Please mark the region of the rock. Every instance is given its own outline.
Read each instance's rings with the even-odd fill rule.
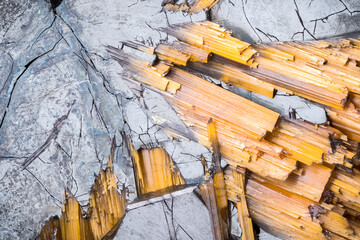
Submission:
[[[211,12],[213,21],[218,22],[227,28],[232,30],[234,36],[248,42],[268,42],[298,40],[310,40],[315,38],[319,39],[347,34],[347,36],[360,36],[359,28],[357,24],[360,18],[360,14],[355,14],[355,11],[360,9],[360,2],[355,0],[339,1],[335,0],[327,1],[301,1],[297,0],[291,1],[274,1],[270,0],[260,1],[249,1],[245,0],[237,1],[225,0],[220,2],[212,8]],[[303,22],[304,26],[302,26],[301,21]]]
[[[143,99],[139,99],[121,78],[122,69],[119,64],[110,58],[105,49],[106,45],[120,46],[122,41],[137,40],[149,45],[172,39],[156,29],[171,24],[205,20],[204,12],[191,16],[180,13],[161,13],[161,0],[128,0],[116,1],[64,0],[56,9],[56,16],[49,1],[21,0],[2,0],[0,5],[0,136],[0,239],[35,239],[42,225],[50,216],[59,215],[66,187],[72,192],[85,209],[88,202],[90,188],[99,169],[105,166],[109,156],[112,138],[116,136],[117,144],[114,171],[119,184],[125,184],[130,202],[137,197],[131,160],[122,138],[124,133],[129,135],[136,148],[147,146],[163,146],[173,158],[188,183],[197,183],[202,177],[202,166],[199,160],[201,153],[210,163],[211,154],[206,148],[196,143],[194,137],[163,99],[149,91],[143,91]],[[176,233],[179,238],[185,238],[189,235],[195,239],[211,239],[207,209],[193,194],[189,193],[178,197],[174,197],[130,211],[121,227],[129,235],[132,228],[139,237],[144,233],[134,227],[149,229],[143,224],[148,222],[145,216],[152,220],[158,218],[158,223],[165,236]],[[259,12],[264,10],[260,3],[249,1],[246,5],[247,16],[256,28],[260,26],[262,31],[278,36],[279,40],[289,40],[293,33],[302,30],[294,10],[293,2],[286,3],[279,9],[275,3],[272,11],[259,18]],[[236,2],[233,9],[229,8],[230,1],[223,0],[212,12],[215,20],[222,22],[244,40],[257,41],[257,37],[241,15],[241,3]],[[357,15],[349,16],[349,12],[357,7],[358,1],[346,1],[349,9],[329,18],[329,24],[318,21],[316,37],[342,34],[355,30]],[[190,141],[173,139],[166,135],[165,128],[187,131]],[[306,26],[313,27],[309,20],[320,17],[313,12],[307,13],[306,3],[298,3],[300,12],[306,21]],[[312,2],[310,9],[328,15],[333,7],[341,10],[341,5],[320,8],[326,1]],[[68,112],[68,117],[51,139],[50,135],[54,129],[54,123]],[[44,147],[24,171],[21,167],[23,161]],[[305,108],[298,114],[305,119],[310,113]],[[170,220],[173,214],[175,223],[168,229],[166,219]]]
[[[104,167],[109,156],[111,140],[120,131],[124,131],[125,119],[133,134],[132,138],[147,142],[164,141],[168,139],[164,134],[156,133],[157,128],[147,129],[143,126],[155,126],[141,107],[130,109],[137,104],[133,94],[120,78],[121,67],[107,56],[104,45],[108,44],[117,45],[120,41],[131,40],[144,36],[148,42],[158,43],[165,35],[160,36],[159,32],[149,27],[167,26],[166,15],[161,12],[161,1],[141,1],[135,6],[130,6],[137,1],[106,2],[78,1],[64,1],[58,6],[54,15],[46,1],[3,1],[0,5],[4,19],[0,30],[2,55],[0,73],[1,78],[0,107],[0,145],[1,173],[0,191],[5,193],[0,198],[0,239],[32,239],[36,237],[42,225],[51,215],[59,215],[66,187],[70,190],[85,208],[88,201],[90,188],[100,167]],[[128,198],[132,201],[136,196],[131,160],[126,150],[119,144],[114,167],[119,183],[124,183],[128,190]],[[70,110],[68,118],[54,138],[47,142],[55,122]],[[44,145],[45,148],[25,170],[21,171],[21,163]],[[174,16],[168,21],[181,22],[188,22],[192,19],[178,14]],[[136,14],[140,9],[146,10],[144,14]],[[130,97],[128,104],[123,100]],[[145,131],[138,131],[141,126]],[[148,130],[149,136],[143,135]],[[141,122],[140,115],[145,116]]]
[[[240,240],[242,235],[242,231],[240,225],[238,217],[238,213],[237,209],[233,203],[232,202],[229,206],[231,210],[230,217],[231,215],[230,223],[231,221],[231,235],[234,240],[238,239]]]
[[[138,203],[134,203],[128,206],[128,211],[125,216],[115,237],[114,240],[127,239],[154,239],[158,240],[177,239],[213,239],[212,235],[208,210],[201,200],[192,192],[193,187],[181,190],[159,197],[148,202],[146,201]]]

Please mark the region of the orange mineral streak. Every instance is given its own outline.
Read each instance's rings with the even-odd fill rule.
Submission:
[[[86,239],[93,239],[93,233],[92,233],[89,220],[83,217],[86,215],[76,199],[69,191],[65,191],[65,200],[62,209],[62,214],[60,218],[60,223],[62,238],[63,240],[67,239],[71,240]]]
[[[208,82],[198,77],[176,67],[172,67],[172,69],[166,76],[167,79],[178,83],[182,86],[177,90],[176,94],[172,94],[167,91],[159,91],[167,100],[194,132],[199,142],[206,146],[210,146],[207,130],[207,122],[211,116],[216,123],[218,142],[222,150],[222,154],[231,164],[240,165],[265,176],[269,176],[283,180],[286,179],[290,172],[296,169],[296,161],[290,158],[284,157],[284,150],[280,147],[263,139],[267,133],[273,131],[278,122],[279,114]],[[134,75],[128,75],[128,81],[144,83],[150,82],[150,79],[138,78]],[[128,65],[124,65],[124,68],[128,68],[138,69],[137,66]],[[131,58],[127,55],[122,57],[117,57],[118,60],[122,58]],[[123,64],[126,61],[118,61]],[[212,94],[216,91],[217,95]]]
[[[209,212],[211,228],[213,236],[215,240],[220,240],[225,239],[224,232],[222,231],[221,218],[219,209],[217,201],[217,197],[214,184],[214,181],[210,176],[206,176],[203,181],[199,184],[200,193],[203,200]]]
[[[37,239],[42,240],[53,239],[60,240],[62,239],[62,235],[61,231],[60,222],[58,216],[54,216],[56,217],[50,217],[50,219],[44,223],[44,224],[40,232],[39,238]]]
[[[163,11],[167,11],[176,12],[180,11],[192,14],[198,13],[202,11],[207,11],[211,9],[219,0],[191,0],[189,1],[185,1],[181,4],[167,3],[163,6]]]
[[[326,239],[322,234],[322,229],[319,223],[312,222],[307,208],[311,201],[296,195],[277,188],[275,186],[257,181],[250,178],[246,182],[245,193],[250,215],[253,220],[263,228],[273,234],[282,238],[287,239],[288,236],[292,236],[295,239],[314,239],[314,237],[322,239]],[[238,202],[241,200],[236,193],[241,192],[241,188],[234,177],[234,173],[235,169],[229,167],[225,172],[225,179],[228,197],[228,199],[234,202]]]
[[[229,225],[230,227],[229,216],[228,201],[226,195],[225,185],[223,172],[221,166],[221,155],[216,130],[216,126],[214,121],[210,118],[207,125],[208,137],[211,144],[212,149],[213,153],[213,162],[215,166],[215,173],[213,177],[217,203],[220,218],[222,237],[222,239],[229,239]]]
[[[170,28],[162,29],[162,30],[184,42],[197,47],[240,63],[250,66],[256,67],[257,65],[252,59],[257,51],[251,47],[251,44],[242,41],[238,39],[231,36],[231,32],[228,31],[217,24],[212,22],[207,21],[205,22],[200,22],[188,24],[174,25]]]
[[[259,72],[268,73],[276,77],[276,73],[284,77],[280,87],[287,89],[298,95],[337,109],[343,109],[348,95],[347,91],[354,93],[360,93],[360,71],[358,62],[360,59],[360,49],[358,45],[359,39],[334,39],[327,42],[323,41],[295,42],[276,43],[274,44],[253,46],[259,52],[259,56],[254,58],[259,64]],[[303,82],[309,88],[296,90],[291,80],[295,82]],[[276,83],[269,78],[270,82]]]
[[[273,96],[274,89],[306,98],[336,109],[344,109],[349,93],[360,94],[360,52],[359,39],[336,39],[327,41],[291,42],[282,42],[269,44],[251,45],[231,36],[231,32],[214,23],[206,21],[188,24],[176,25],[163,30],[183,42],[205,50],[214,54],[206,64],[199,63],[187,64],[187,67],[200,73],[225,82],[269,97]]]
[[[358,99],[360,99],[358,94],[352,94],[346,105],[344,110],[340,110],[333,108],[326,109],[326,111],[332,126],[340,130],[351,140],[358,142],[360,142],[360,111],[358,103]]]
[[[170,79],[181,84],[181,88],[176,95],[169,96],[169,100],[179,101],[187,103],[192,105],[192,108],[199,108],[199,111],[207,111],[214,115],[214,117],[223,119],[240,127],[244,128],[244,131],[257,135],[257,138],[260,139],[265,135],[267,131],[272,131],[276,125],[279,117],[279,114],[228,91],[196,76],[178,68],[173,67],[171,71],[167,76]],[[216,95],[212,94],[216,91]]]
[[[251,240],[255,239],[254,236],[253,225],[250,216],[247,204],[245,192],[245,179],[246,169],[242,168],[238,168],[232,172],[235,183],[238,187],[239,192],[236,193],[237,197],[238,197],[239,201],[235,202],[238,210],[238,215],[239,221],[242,231],[242,240]]]
[[[190,14],[198,13],[204,10],[207,11],[213,7],[219,0],[192,0],[190,4],[191,6],[190,10]]]
[[[305,197],[316,202],[320,202],[320,200],[327,184],[329,181],[332,171],[332,169],[319,164],[314,164],[310,166],[304,164],[300,164],[298,169],[301,169],[301,173],[299,174],[293,171],[285,181],[281,181],[276,179],[260,177],[258,174],[252,173],[249,174],[250,177],[264,183],[266,182],[285,190]]]
[[[215,159],[222,155],[230,165],[224,174],[227,198],[236,203],[241,211],[243,207],[239,205],[241,194],[245,195],[251,219],[267,230],[284,239],[325,239],[330,237],[334,239],[357,239],[360,233],[358,218],[360,210],[359,200],[358,157],[356,144],[357,138],[358,109],[360,105],[360,98],[357,93],[358,81],[358,62],[357,53],[360,41],[354,39],[300,43],[295,42],[256,46],[245,46],[238,51],[229,50],[237,44],[228,45],[230,33],[218,26],[206,22],[179,26],[166,30],[183,42],[213,53],[206,63],[197,61],[188,61],[181,69],[173,65],[162,77],[179,84],[180,88],[174,93],[157,87],[150,80],[128,74],[126,79],[130,84],[143,83],[163,96],[178,114],[183,121],[193,132],[199,143],[213,149]],[[237,96],[186,71],[188,69],[200,75],[208,76],[271,97],[274,90],[279,90],[304,97],[326,105],[331,126],[320,126],[296,120],[282,119],[272,111]],[[153,68],[143,63],[142,67],[133,63],[119,51],[114,51],[113,56],[130,72],[145,72]],[[247,65],[259,65],[257,69],[247,66],[240,60],[226,54],[227,50],[236,55],[239,51],[242,59],[254,48],[258,52],[257,56],[253,55],[246,61]],[[239,166],[250,170],[242,184],[234,172]],[[214,235],[221,230],[221,218],[218,216],[213,219]],[[214,214],[219,210],[219,202],[213,200]],[[217,37],[224,37],[221,43]],[[244,220],[248,216],[242,212]],[[209,197],[211,188],[207,188]]]
[[[184,2],[180,4],[176,4],[168,3],[165,5],[164,5],[162,10],[165,11],[177,12],[180,11],[184,12],[188,12],[189,8],[190,8],[188,4],[186,3],[188,2]]]
[[[346,212],[351,215],[359,216],[360,208],[360,173],[357,169],[353,169],[353,173],[348,173],[345,169],[339,168],[335,170],[333,175],[329,182],[328,189],[334,193],[334,197],[332,203],[334,204],[338,203],[346,207]]]
[[[208,64],[195,63],[188,65],[190,69],[233,85],[267,96],[272,97],[274,89],[297,95],[317,102],[336,109],[344,109],[349,92],[360,94],[360,49],[358,39],[338,39],[330,41],[290,42],[255,45],[251,45],[231,36],[231,32],[212,22],[199,22],[188,24],[177,25],[162,30],[176,37],[181,41],[213,53],[218,56],[211,57]]]
[[[153,192],[174,186],[181,185],[185,184],[185,181],[181,175],[178,169],[174,164],[172,160],[166,151],[162,148],[145,149],[135,150],[132,145],[130,148],[131,154],[133,160],[135,177],[137,186],[138,195],[141,196],[147,193]]]
[[[316,129],[314,125],[309,123],[293,120],[282,119],[277,130],[267,137],[267,140],[276,144],[284,148],[288,155],[290,157],[308,165],[325,162],[331,164],[344,164],[345,157],[350,158],[355,155],[351,152],[346,150],[345,146],[336,146],[332,150],[331,143],[331,139],[338,140],[344,136],[341,132],[334,128],[330,127],[321,126]]]
[[[157,46],[155,51],[157,55],[161,60],[165,61],[170,64],[174,64],[186,66],[188,62],[204,62],[204,63],[208,62],[209,56],[210,56],[210,52],[200,48],[181,42],[177,42],[167,43],[162,43]]]
[[[123,191],[121,196],[117,189],[108,186],[108,189],[104,189],[106,184],[100,182],[95,184],[104,184],[100,188],[104,191],[102,192],[93,193],[99,189],[94,185],[92,189],[93,191],[91,195],[88,214],[83,210],[74,196],[70,192],[66,191],[64,204],[62,208],[62,214],[60,219],[51,216],[50,220],[45,223],[40,233],[39,239],[73,240],[102,239],[112,239],[112,237],[116,232],[120,224],[126,208],[125,192]],[[111,178],[106,181],[112,182]],[[98,178],[97,181],[104,180]],[[98,196],[97,200],[93,199]]]
[[[275,72],[280,74],[291,79],[312,85],[318,87],[324,91],[334,92],[336,97],[337,95],[339,100],[338,108],[343,108],[348,92],[345,86],[341,84],[334,82],[330,76],[324,74],[319,70],[294,57],[293,60],[285,59],[278,54],[274,53],[269,53],[268,50],[273,48],[264,46],[257,49],[261,55],[255,59],[259,64],[259,68]],[[278,50],[276,51],[282,52]]]
[[[128,72],[125,80],[132,85],[143,84],[161,94],[168,102],[187,126],[192,130],[198,142],[213,150],[215,159],[222,155],[230,165],[222,176],[215,160],[215,180],[204,182],[200,187],[208,199],[207,207],[213,206],[212,224],[214,235],[221,236],[221,216],[218,211],[220,205],[216,188],[216,178],[222,179],[224,174],[227,198],[237,204],[243,228],[247,229],[246,223],[248,216],[242,203],[246,202],[252,220],[275,235],[285,239],[357,239],[359,235],[360,193],[358,162],[359,148],[355,141],[360,141],[359,113],[360,101],[359,53],[360,41],[356,39],[345,39],[326,41],[276,43],[252,46],[232,37],[230,32],[211,22],[203,22],[193,24],[179,25],[163,30],[183,41],[165,45],[169,49],[159,54],[170,55],[175,52],[172,59],[159,58],[170,66],[170,70],[164,71],[160,79],[152,76],[158,74],[156,64],[151,66],[145,61],[132,61],[133,57],[113,48],[111,54]],[[300,121],[282,118],[277,114],[205,80],[198,76],[207,76],[273,98],[274,91],[279,90],[309,99],[325,105],[330,121],[330,126],[316,125]],[[213,54],[207,56],[205,62],[198,59],[191,60],[192,55],[181,48],[172,44],[191,46]],[[160,88],[158,83],[163,80],[179,84],[179,88],[172,92],[166,87]],[[242,182],[239,181],[239,173],[235,171],[241,167],[250,170],[247,175],[241,175]],[[169,133],[176,132],[173,136],[178,137],[185,134],[172,129]],[[185,55],[186,61],[178,61]],[[182,65],[181,69],[172,65]]]
[[[208,22],[200,22],[191,24],[179,25],[163,30],[175,36],[186,44],[198,49],[200,48],[215,54],[206,64],[199,60],[189,60],[196,63],[188,64],[183,57],[189,56],[189,52],[176,46],[181,44],[160,44],[158,48],[166,45],[168,54],[178,52],[177,58],[167,61],[174,64],[183,65],[196,72],[269,97],[273,97],[275,89],[291,94],[294,94],[318,102],[334,109],[344,109],[349,93],[360,94],[360,49],[358,45],[359,39],[338,39],[327,42],[323,41],[297,42],[290,42],[256,45],[252,46],[230,36],[230,32],[214,23]],[[237,52],[241,56],[239,61]],[[159,53],[160,59],[163,53]]]
[[[313,206],[318,204],[311,200],[294,193],[278,187],[260,177],[255,177],[251,176],[247,179],[246,188],[246,197],[249,209],[250,215],[255,222],[261,227],[273,234],[282,238],[287,239],[291,236],[292,239],[327,239],[328,234],[339,237],[334,239],[357,239],[360,230],[357,224],[349,222],[346,218],[331,210],[326,210],[319,206],[320,212],[311,216],[309,209]],[[236,193],[241,190],[234,177],[234,168],[228,168],[225,172],[225,177],[228,199],[237,203],[240,199]]]
[[[60,219],[52,217],[46,222],[41,231],[39,239],[74,240],[89,240],[93,239],[98,240],[102,239],[103,240],[112,239],[118,228],[125,213],[127,203],[125,195],[125,187],[120,194],[114,175],[112,166],[114,150],[114,145],[113,143],[112,152],[106,170],[101,169],[99,174],[96,178],[91,190],[88,212],[85,212],[79,204],[76,198],[67,190],[65,193],[65,198],[61,213]]]
[[[125,187],[120,195],[118,188],[112,168],[109,167],[105,170],[100,170],[100,174],[96,177],[95,183],[92,187],[89,204],[89,212],[91,229],[94,235],[94,239],[99,240],[110,233],[116,231],[121,222],[121,220],[125,213],[127,203],[125,197]]]
[[[170,46],[163,44],[161,44],[157,46],[155,51],[157,55],[159,58],[160,59],[167,62],[171,64],[175,64],[179,65],[186,66],[187,63],[190,57],[190,56],[187,55],[175,49],[174,49]]]
[[[123,54],[118,54],[119,49],[112,47],[108,47],[107,50],[114,59],[118,61],[126,64],[126,66],[133,66],[131,67],[126,67],[128,75],[137,79],[143,79],[143,83],[145,83],[158,89],[163,91],[167,91],[174,94],[181,87],[180,84],[168,79],[166,76],[170,70],[169,66],[167,64],[160,62],[152,66],[146,60],[134,55],[127,54],[123,52]],[[133,67],[137,66],[139,69]]]
[[[189,109],[203,113],[214,115],[214,119],[219,118],[236,125],[244,134],[252,136],[256,139],[260,139],[264,137],[267,132],[273,130],[279,118],[279,114],[219,87],[205,80],[178,68],[172,67],[171,71],[164,77],[157,77],[154,69],[138,59],[133,60],[133,57],[123,52],[119,51],[113,54],[114,59],[118,60],[130,72],[135,74],[128,74],[128,77],[137,81],[144,83],[162,91],[166,91],[167,84],[164,84],[164,87],[159,87],[159,83],[166,81],[172,81],[180,84],[180,88],[176,92],[176,94],[168,94],[161,92],[170,101],[176,103],[176,105],[182,108]],[[212,92],[217,92],[216,97]]]
[[[207,129],[207,122],[210,116],[217,125],[216,129],[218,142],[221,149],[221,153],[231,165],[244,167],[265,177],[270,177],[284,181],[291,172],[297,169],[296,163],[301,162],[308,165],[325,163],[330,164],[344,164],[345,158],[352,158],[355,154],[346,149],[345,145],[339,141],[333,147],[333,142],[344,138],[343,134],[334,128],[322,126],[318,127],[304,122],[287,120],[283,119],[279,122],[279,114],[241,97],[177,67],[173,66],[169,72],[163,78],[181,85],[175,94],[165,90],[161,90],[152,84],[151,79],[139,78],[135,75],[127,74],[127,80],[131,83],[144,83],[164,96],[187,126],[192,129],[199,142],[207,147],[211,147]],[[140,76],[144,68],[152,69],[148,66],[133,65],[129,55],[118,50],[112,55],[131,72],[137,72]]]
[[[208,63],[198,63],[200,62],[192,63],[187,65],[188,69],[202,74],[222,81],[228,84],[242,88],[271,98],[274,96],[275,86],[245,72],[240,70],[236,65],[229,61],[223,59],[217,56],[213,56]],[[226,63],[230,62],[230,64]]]

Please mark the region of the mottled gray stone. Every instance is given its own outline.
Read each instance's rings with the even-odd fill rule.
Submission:
[[[238,217],[238,213],[237,209],[233,203],[229,203],[231,204],[229,206],[231,210],[230,214],[231,218],[230,217],[231,229],[231,234],[234,239],[234,240],[239,239],[241,239],[242,232],[239,221]]]
[[[323,38],[337,36],[347,34],[350,36],[360,36],[359,25],[360,16],[359,12],[353,12],[360,10],[360,1],[354,0],[329,0],[325,1],[321,0],[265,0],[255,1],[239,0],[235,1],[227,0],[222,0],[212,10],[212,20],[220,23],[233,31],[234,36],[248,42],[267,42],[297,40],[310,40],[316,38]],[[299,16],[305,25],[302,26]],[[296,10],[300,13],[298,17]],[[323,21],[319,20],[315,19],[323,19]],[[308,30],[307,32],[304,27]]]
[[[115,237],[114,240],[127,239],[152,239],[156,240],[181,239],[213,239],[212,235],[208,210],[201,200],[194,194],[191,189],[182,190],[169,194],[163,196],[148,202],[132,205],[139,205],[139,207],[129,205],[128,209],[130,209],[125,216]]]
[[[164,143],[164,147],[178,167],[187,184],[198,183],[202,180],[204,174],[204,170],[203,166],[201,162],[201,156],[204,156],[208,164],[209,169],[211,165],[212,154],[208,149],[201,145],[195,142],[184,139],[175,139],[175,140]]]
[[[266,232],[262,229],[260,229],[259,238],[261,240],[280,240],[280,238],[275,237],[272,235]]]

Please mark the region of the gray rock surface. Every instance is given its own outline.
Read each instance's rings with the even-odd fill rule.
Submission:
[[[52,215],[59,215],[65,188],[69,189],[86,209],[90,188],[100,168],[105,166],[110,152],[111,139],[116,135],[117,145],[114,166],[118,183],[126,185],[130,201],[137,197],[131,162],[122,138],[123,132],[130,136],[136,148],[143,146],[163,146],[174,159],[188,183],[195,183],[201,178],[202,168],[199,160],[202,153],[208,161],[211,155],[208,150],[193,141],[168,138],[160,123],[167,118],[168,126],[186,131],[185,127],[163,99],[149,91],[144,91],[144,98],[140,99],[121,79],[122,67],[110,58],[105,49],[106,45],[118,46],[124,40],[137,40],[147,44],[154,44],[167,39],[167,35],[155,29],[177,23],[205,20],[205,13],[190,16],[186,15],[160,12],[162,0],[107,0],[101,1],[79,0],[64,0],[56,10],[57,16],[53,13],[48,2],[44,0],[2,0],[0,4],[0,190],[0,239],[34,239],[38,234],[43,223]],[[296,14],[293,0],[283,1],[244,1],[247,16],[254,26],[283,40],[289,40],[294,33],[303,29]],[[222,0],[218,6],[212,10],[213,18],[223,23],[244,40],[258,40],[242,13],[242,1],[234,1],[234,9],[230,1]],[[317,22],[316,38],[358,31],[358,14],[349,14],[359,6],[359,1],[343,1],[349,8],[329,18],[329,23]],[[342,5],[333,0],[333,4],[321,0],[315,1],[298,1],[298,7],[307,27],[313,27],[311,20],[342,9]],[[32,155],[34,159],[26,169],[22,170],[21,164]],[[188,224],[184,214],[179,213],[178,224]],[[68,116],[59,127],[53,125],[64,116]],[[194,207],[189,205],[190,211],[195,211]],[[179,236],[185,236],[179,229]],[[258,33],[266,42],[267,38]],[[202,212],[205,207],[198,205]],[[297,40],[302,34],[296,34]],[[305,39],[310,37],[305,32]]]
[[[239,0],[225,0],[214,6],[212,10],[212,20],[220,23],[233,31],[233,35],[248,42],[265,42],[318,39],[343,35],[354,36],[359,36],[360,8],[360,1],[354,0],[263,0],[257,1]]]
[[[208,210],[201,200],[192,192],[193,187],[168,194],[156,199],[152,199],[149,203],[146,201],[133,204],[128,207],[129,210],[125,216],[114,239],[116,240],[127,239],[139,240],[146,239],[168,240],[169,239],[201,239],[205,240],[213,238],[210,226],[210,222]]]

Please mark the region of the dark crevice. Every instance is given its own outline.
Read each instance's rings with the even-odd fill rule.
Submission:
[[[193,240],[193,239],[189,233],[178,223],[178,225],[190,239]]]
[[[7,83],[10,78],[11,75],[13,70],[14,64],[14,60],[10,53],[7,54],[10,56],[10,57],[12,61],[11,68],[8,75],[6,80],[5,81],[3,86],[0,91],[0,93],[4,90]]]
[[[83,51],[84,51],[86,56],[88,60],[86,60],[82,52],[80,52],[81,56],[75,53],[74,53],[78,58],[82,60],[92,68],[96,73],[100,75],[103,80],[102,84],[107,92],[116,97],[116,94],[111,91],[109,86],[111,85],[103,73],[96,68],[95,64],[91,58],[90,54],[78,38],[73,32],[74,35],[79,42],[81,46]],[[82,64],[85,68],[84,64]],[[102,56],[101,58],[103,59]]]
[[[98,163],[100,163],[101,168],[103,166],[103,162],[104,158],[100,159],[99,154],[97,148],[96,141],[95,144],[94,149],[96,157],[98,161]]]
[[[171,200],[172,200],[171,204],[171,208],[164,199],[164,201],[162,201],[166,204],[165,205],[167,208],[171,213],[172,223],[174,231],[175,237],[176,240],[177,238],[176,233],[177,231],[175,229],[175,222],[176,222],[178,227],[180,227],[183,231],[189,238],[193,240],[193,239],[189,233],[183,228],[179,222],[175,219],[173,214],[174,210],[174,200],[172,196]]]
[[[338,1],[344,6],[344,9],[331,13],[328,15],[324,17],[311,20],[310,22],[314,22],[313,34],[315,34],[318,21],[321,21],[322,23],[326,23],[331,16],[337,15],[343,12],[348,12],[350,15],[351,16],[355,13],[360,13],[360,10],[357,10],[351,11],[345,3],[341,0]]]
[[[28,157],[23,156],[25,157],[11,156],[0,156],[0,160],[5,159],[23,159]]]
[[[109,128],[108,128],[103,116],[96,103],[95,102],[95,98],[91,91],[89,87],[88,86],[88,90],[93,100],[93,104],[92,107],[95,107],[96,113],[96,114],[98,117],[98,118],[105,128],[109,136],[110,136],[110,133]],[[92,82],[89,79],[90,83]]]
[[[175,240],[176,238],[177,240],[177,236],[175,226],[174,217],[173,210],[173,206],[174,200],[172,196],[171,201],[171,208],[167,203],[165,199],[164,198],[164,203],[169,211],[170,211],[171,215],[171,223],[174,233]]]
[[[80,123],[80,128],[78,140],[78,148],[80,145],[80,141],[82,137],[82,128],[83,122],[82,124],[83,118],[82,114],[81,116]]]
[[[169,222],[167,216],[166,210],[165,209],[164,204],[162,204],[164,216],[167,224],[167,228],[169,233],[169,236],[170,240],[173,240],[173,237],[171,233]],[[166,206],[165,200],[162,202],[165,203]]]
[[[43,188],[53,199],[59,203],[61,204],[59,206],[55,201],[54,203],[60,208],[61,208],[62,202],[51,194],[50,192],[45,186],[32,172],[27,169],[25,170],[36,179]]]
[[[74,101],[71,107],[67,113],[67,114],[64,115],[56,120],[49,136],[43,144],[22,163],[22,170],[24,169],[32,163],[39,155],[45,151],[45,150],[50,144],[52,140],[56,140],[57,137],[63,124],[67,119],[69,115],[73,105],[74,105],[75,101]]]
[[[32,43],[30,48],[31,50],[33,46],[38,40],[44,32],[45,32],[52,27],[55,22],[56,18],[56,14],[53,19],[53,20],[50,25],[43,30],[37,37],[33,43]]]
[[[108,127],[102,114],[99,108],[96,103],[95,98],[90,88],[90,86],[88,86],[88,91],[92,99],[92,106],[90,111],[90,115],[92,116],[92,112],[95,106],[95,108],[96,114],[100,122],[101,122],[109,136],[110,136],[110,132]],[[75,53],[74,54],[82,60],[88,64],[86,65],[80,61],[80,63],[84,68],[84,69],[86,72],[89,84],[93,84],[93,83],[90,78],[88,66],[91,66],[91,64],[87,62],[86,61],[84,57],[81,52],[81,56]],[[79,139],[80,141],[80,138]]]
[[[73,175],[74,170],[73,172],[73,165],[72,167],[72,176],[71,177],[74,182],[76,187],[76,191],[74,193],[75,198],[76,196],[76,195],[79,189],[78,184],[76,180]]]
[[[271,34],[267,33],[266,33],[260,29],[256,27],[255,29],[257,30],[264,35],[272,42],[273,42],[272,38],[273,38],[277,41],[279,41],[279,39],[275,36]]]
[[[19,80],[25,73],[28,70],[32,63],[33,63],[38,59],[45,55],[54,50],[57,45],[63,38],[61,37],[54,45],[51,49],[47,51],[36,57],[30,61],[24,66],[25,68],[15,80],[11,90],[5,110],[1,119],[0,128],[1,129],[4,123],[12,98],[15,88]]]
[[[300,13],[296,0],[293,0],[296,8],[295,11],[299,20],[299,21],[303,28],[303,30],[295,33],[292,35],[291,39],[293,39],[297,34],[301,34],[302,36],[303,41],[305,37],[305,35],[304,37],[306,31],[314,40],[318,40],[317,39],[305,26],[302,18],[300,14]]]
[[[249,20],[246,14],[245,10],[245,6],[246,2],[244,4],[244,0],[242,0],[242,8],[244,16],[249,25],[253,31],[257,36],[259,39],[261,43],[262,41],[262,39],[261,38],[252,25]]]
[[[137,0],[137,1],[129,5],[128,8],[129,8],[139,3],[139,0]]]
[[[54,14],[56,14],[56,8],[61,4],[63,0],[50,0],[51,8]]]
[[[59,141],[54,140],[54,141],[59,149],[65,153],[70,160],[72,157],[58,142]]]

